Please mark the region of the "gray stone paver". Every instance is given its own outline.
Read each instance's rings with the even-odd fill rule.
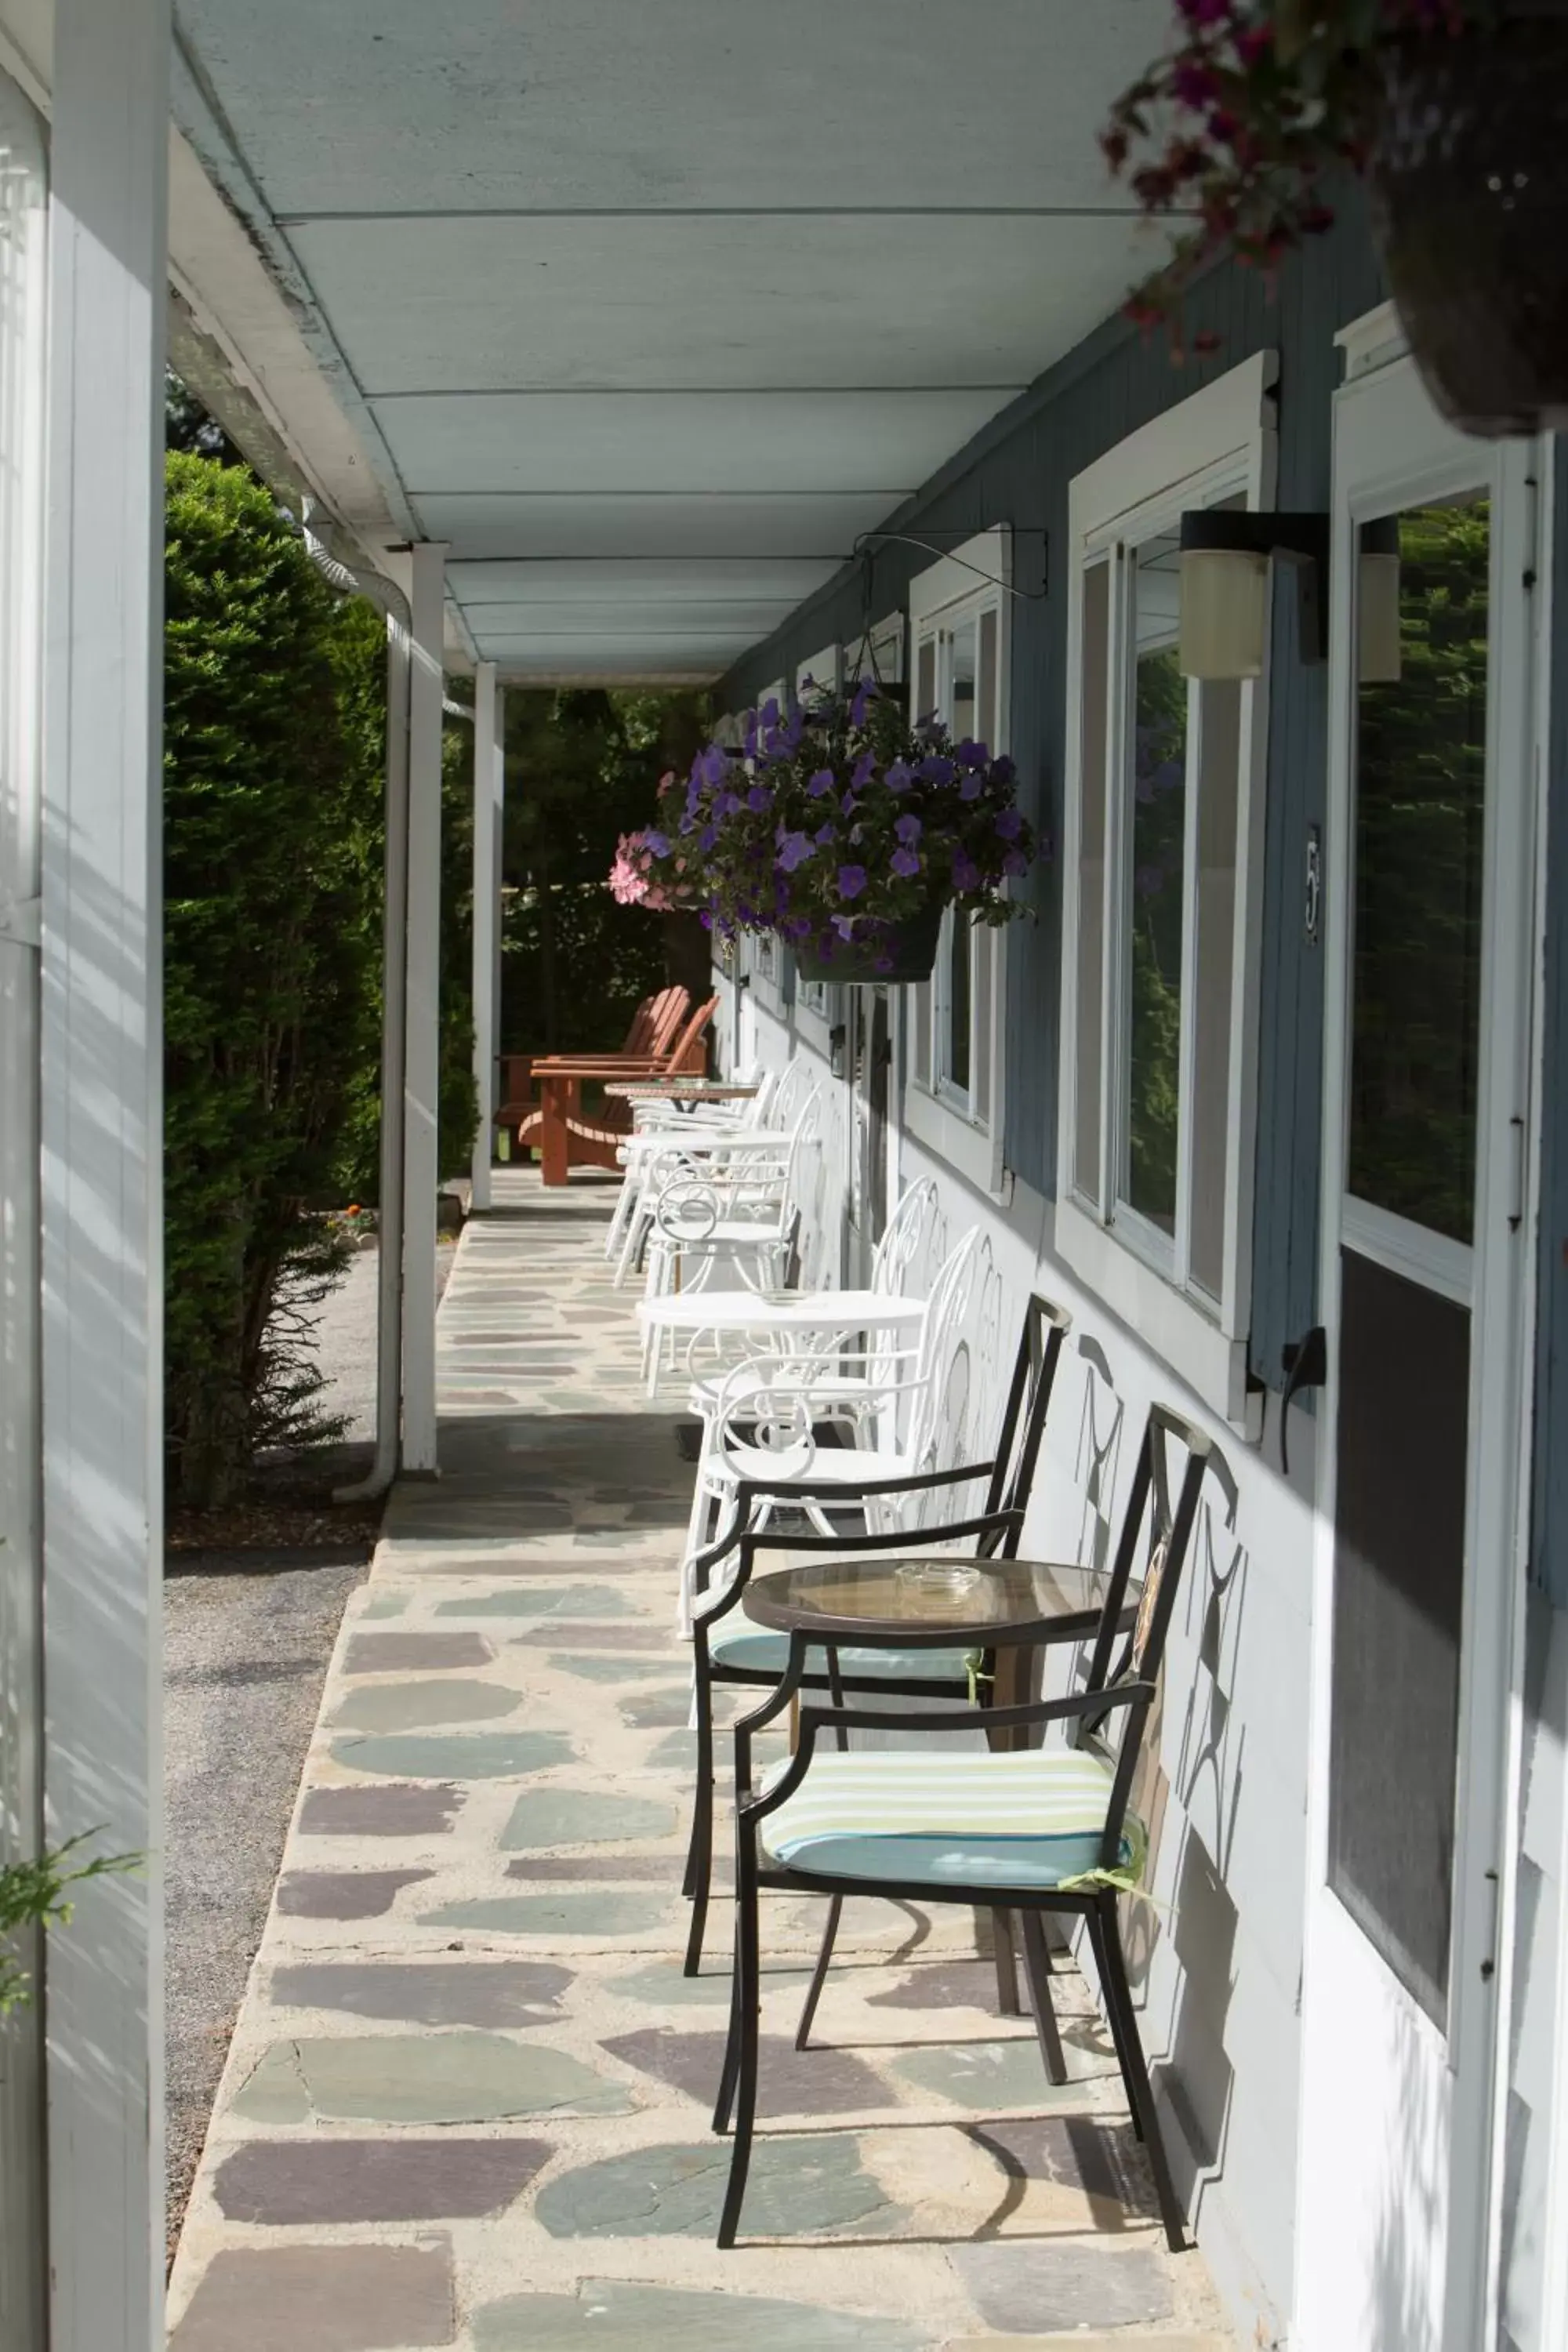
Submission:
[[[809,2052],[790,2045],[821,1916],[816,1904],[772,1897],[765,1907],[762,2127],[741,2249],[721,2256],[711,2240],[728,2153],[706,2126],[727,1993],[722,1865],[706,1975],[682,1978],[680,1874],[692,1749],[672,1605],[692,1473],[678,1449],[675,1414],[643,1401],[631,1301],[610,1287],[601,1251],[606,1188],[543,1195],[531,1175],[504,1175],[505,1213],[466,1228],[439,1317],[443,1478],[394,1495],[370,1580],[346,1616],[259,1959],[237,2031],[172,2284],[173,2352],[493,2352],[754,2346],[757,2352],[960,2352],[1034,2343],[1228,2352],[1199,2258],[1165,2253],[1100,2021],[1070,1969],[1057,1979],[1073,2081],[1047,2089],[1027,2021],[999,2020],[981,1930],[966,1913],[853,1903]]]

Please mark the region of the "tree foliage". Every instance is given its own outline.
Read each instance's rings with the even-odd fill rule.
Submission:
[[[336,1272],[335,1248],[325,1222],[352,1140],[353,1113],[377,1066],[375,979],[379,945],[381,749],[372,680],[380,674],[380,626],[367,607],[335,597],[266,490],[244,469],[177,451],[167,457],[165,740],[165,1076],[168,1435],[173,1487],[187,1502],[223,1502],[243,1484],[253,1448],[309,1405],[313,1376],[296,1363],[275,1322],[280,1302]]]
[[[683,774],[707,731],[706,698],[691,693],[633,694],[594,689],[511,690],[506,699],[507,810],[504,866],[510,889],[505,909],[501,1045],[516,1051],[613,1048],[620,1044],[637,1002],[670,976],[698,985],[708,966],[708,943],[695,923],[618,908],[605,886],[618,835],[641,823],[655,802],[659,776],[671,767]]]

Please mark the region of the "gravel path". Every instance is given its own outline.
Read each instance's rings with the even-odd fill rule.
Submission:
[[[348,1597],[368,1572],[367,1546],[354,1541],[328,1549],[174,1553],[165,1583],[166,2020],[168,2235],[173,2252],[245,1986],[261,1937],[331,1651]],[[321,1400],[323,1412],[349,1416],[344,1441],[322,1458],[332,1478],[352,1479],[367,1467],[374,1428],[377,1255],[373,1247],[358,1254],[321,1312],[316,1340],[331,1385]],[[437,1281],[443,1289],[455,1252],[441,1247]]]

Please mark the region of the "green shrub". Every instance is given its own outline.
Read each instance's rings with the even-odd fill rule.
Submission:
[[[281,1285],[327,1279],[338,1262],[325,1225],[358,1104],[375,1085],[381,862],[381,624],[367,606],[334,596],[267,491],[245,470],[174,452],[166,459],[165,878],[165,1106],[167,1298],[167,1432],[173,1491],[194,1504],[229,1500],[243,1485],[256,1442],[286,1434],[310,1403],[310,1385],[271,1328]]]

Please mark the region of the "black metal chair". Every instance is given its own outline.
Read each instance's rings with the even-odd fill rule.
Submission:
[[[695,1801],[684,1888],[692,1908],[684,1973],[694,1977],[700,1970],[710,1889],[713,1822],[713,1686],[774,1687],[788,1664],[788,1637],[768,1632],[738,1612],[756,1557],[768,1552],[840,1554],[899,1550],[972,1539],[980,1556],[1016,1557],[1043,1439],[1060,1354],[1071,1319],[1066,1311],[1036,1294],[1028,1300],[993,1458],[911,1477],[742,1483],[729,1528],[694,1564],[696,1599],[692,1640],[697,1749]],[[857,1650],[847,1663],[838,1653],[817,1651],[807,1662],[802,1687],[828,1691],[837,1705],[847,1692],[968,1700],[973,1687],[967,1656],[948,1647],[921,1653],[912,1644],[908,1654]],[[890,1533],[826,1538],[754,1528],[757,1509],[816,1502],[852,1510],[866,1502],[924,1495],[938,1498],[984,1480],[984,1496],[972,1517]],[[998,1971],[1004,2007],[1016,2014],[1017,2001],[1005,1920],[998,1927]],[[825,1953],[803,2016],[799,2039],[805,2045],[837,1919],[837,1908],[830,1918]],[[717,1569],[732,1558],[736,1566],[721,1592],[704,1605]]]
[[[746,2185],[754,2126],[759,2039],[761,1887],[821,1895],[836,1904],[850,1894],[991,1907],[1000,1903],[1024,1919],[1026,1951],[1043,1944],[1046,1915],[1082,1919],[1090,1941],[1135,2131],[1146,2147],[1167,2240],[1174,2252],[1184,2247],[1184,2219],[1164,2153],[1129,1983],[1118,1908],[1120,1885],[1142,1873],[1146,1839],[1130,1801],[1180,1579],[1190,1549],[1205,1472],[1224,1463],[1205,1433],[1157,1404],[1148,1416],[1084,1689],[1066,1697],[1011,1707],[894,1716],[842,1706],[801,1708],[797,1752],[761,1791],[752,1787],[752,1740],[807,1687],[808,1641],[794,1634],[786,1671],[770,1699],[734,1727],[737,1787],[736,1922],[730,2030],[713,2127],[722,2133],[734,2115],[734,2151],[717,2243],[734,2245]],[[842,1752],[842,1736],[858,1727],[942,1737],[952,1733],[1033,1731],[1055,1721],[1073,1727],[1069,1745],[945,1757],[924,1748],[889,1752]],[[1142,1546],[1142,1582],[1133,1630],[1123,1633],[1133,1566]],[[817,1760],[817,1741],[831,1729],[841,1751]],[[1172,1454],[1184,1455],[1179,1480],[1172,1481]],[[904,1645],[942,1638],[904,1633]]]

